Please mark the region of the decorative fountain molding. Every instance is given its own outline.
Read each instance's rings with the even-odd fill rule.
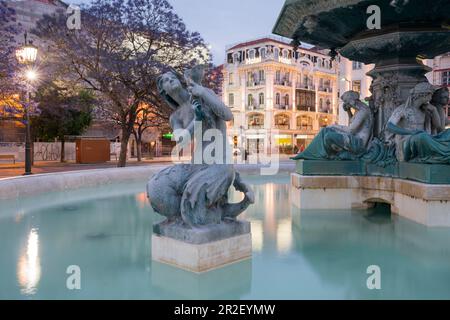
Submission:
[[[337,193],[330,197],[330,192],[326,193],[327,188],[318,188],[314,178],[321,183],[324,177],[342,187],[342,178],[355,179],[371,176],[402,181],[414,185],[420,181],[420,189],[435,188],[434,184],[442,184],[440,194],[429,200],[424,192],[419,198],[403,192],[398,183],[391,184],[390,199],[403,199],[396,201],[379,200],[391,204],[393,211],[423,224],[450,226],[450,208],[448,204],[450,189],[450,130],[445,130],[445,119],[442,112],[442,104],[448,103],[448,90],[433,88],[424,75],[431,70],[421,63],[421,59],[428,58],[450,51],[450,31],[449,27],[450,3],[446,0],[427,1],[415,0],[394,1],[390,0],[350,0],[346,1],[322,0],[287,0],[274,29],[275,34],[291,38],[298,44],[303,41],[331,50],[331,55],[340,54],[348,59],[376,65],[374,69],[367,74],[373,78],[369,106],[365,106],[353,92],[343,94],[344,110],[349,113],[350,126],[331,126],[323,130],[307,149],[297,156],[297,173],[293,174],[295,192],[302,195],[297,198],[296,204],[304,208],[322,208],[328,204],[332,209]],[[368,189],[359,184],[347,184],[341,188],[333,188],[347,191],[339,195],[347,198],[338,209],[351,209],[355,203],[361,207]],[[369,18],[377,13],[375,9],[379,9],[380,28],[370,28]],[[300,200],[307,194],[311,197],[322,199],[312,206]],[[411,218],[411,210],[421,211],[422,217]],[[370,191],[375,191],[382,187],[377,183]],[[367,140],[367,130],[371,133]]]

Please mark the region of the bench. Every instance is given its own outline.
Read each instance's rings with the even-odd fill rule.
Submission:
[[[15,163],[15,155],[9,154],[0,154],[0,160],[12,160],[13,162],[14,165]]]

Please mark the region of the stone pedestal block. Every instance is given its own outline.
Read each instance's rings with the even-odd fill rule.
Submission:
[[[393,213],[421,224],[431,227],[450,227],[450,185],[426,184],[407,180],[384,177],[342,176],[304,176],[294,173],[291,179],[292,183],[291,198],[293,204],[303,210],[339,210],[368,209],[376,203],[386,203],[390,205]]]
[[[252,253],[252,249],[251,232],[218,241],[200,244],[195,244],[184,242],[171,238],[154,234],[152,237],[152,259],[159,262],[169,264],[189,271],[198,273],[212,270],[239,261],[250,258]]]

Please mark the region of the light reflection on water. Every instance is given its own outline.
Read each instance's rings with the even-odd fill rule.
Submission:
[[[21,288],[21,293],[25,295],[32,295],[36,293],[37,287],[40,279],[41,273],[41,269],[39,253],[39,240],[38,229],[34,228],[30,230],[27,241],[26,246],[23,247],[21,255],[17,264],[17,276],[18,282]]]
[[[151,261],[151,225],[162,219],[150,210],[145,193],[145,182],[44,196],[12,203],[3,202],[0,214],[0,299],[97,299],[102,298],[123,299],[351,299],[450,298],[450,229],[444,228],[430,229],[405,220],[374,212],[341,212],[300,211],[289,202],[289,176],[270,178],[276,182],[270,182],[260,177],[245,177],[254,187],[256,203],[245,212],[242,218],[252,222],[253,259],[198,275]],[[66,287],[66,270],[69,265],[80,265],[82,276],[82,291],[69,291]],[[366,288],[367,267],[373,264],[380,265],[382,274],[382,291],[371,291]],[[243,195],[231,193],[231,201],[239,201]]]

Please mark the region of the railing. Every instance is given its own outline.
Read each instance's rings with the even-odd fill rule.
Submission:
[[[331,93],[333,92],[332,88],[328,87],[319,87],[319,89],[317,90],[324,92]]]
[[[304,131],[311,131],[313,130],[313,126],[311,125],[297,125],[297,130]]]
[[[247,83],[247,87],[265,86],[263,85],[265,85],[265,80],[261,80],[257,81],[248,81]]]
[[[264,125],[259,124],[257,125],[250,125],[249,123],[248,128],[249,129],[264,129]]]
[[[263,110],[265,109],[265,105],[247,105],[246,108],[247,111],[254,111]]]
[[[296,87],[297,89],[301,89],[313,91],[315,90],[315,86],[314,85],[302,84],[297,84]]]
[[[277,129],[285,130],[289,130],[289,125],[285,124],[276,124],[275,127]]]
[[[290,87],[292,86],[292,82],[290,81],[283,80],[285,81],[279,80],[275,80],[274,83],[275,85],[284,86]]]
[[[315,107],[307,106],[296,106],[296,110],[298,111],[302,111],[315,112],[316,108],[315,110]]]
[[[288,105],[275,105],[275,109],[282,110],[289,110],[290,108],[290,106]]]

